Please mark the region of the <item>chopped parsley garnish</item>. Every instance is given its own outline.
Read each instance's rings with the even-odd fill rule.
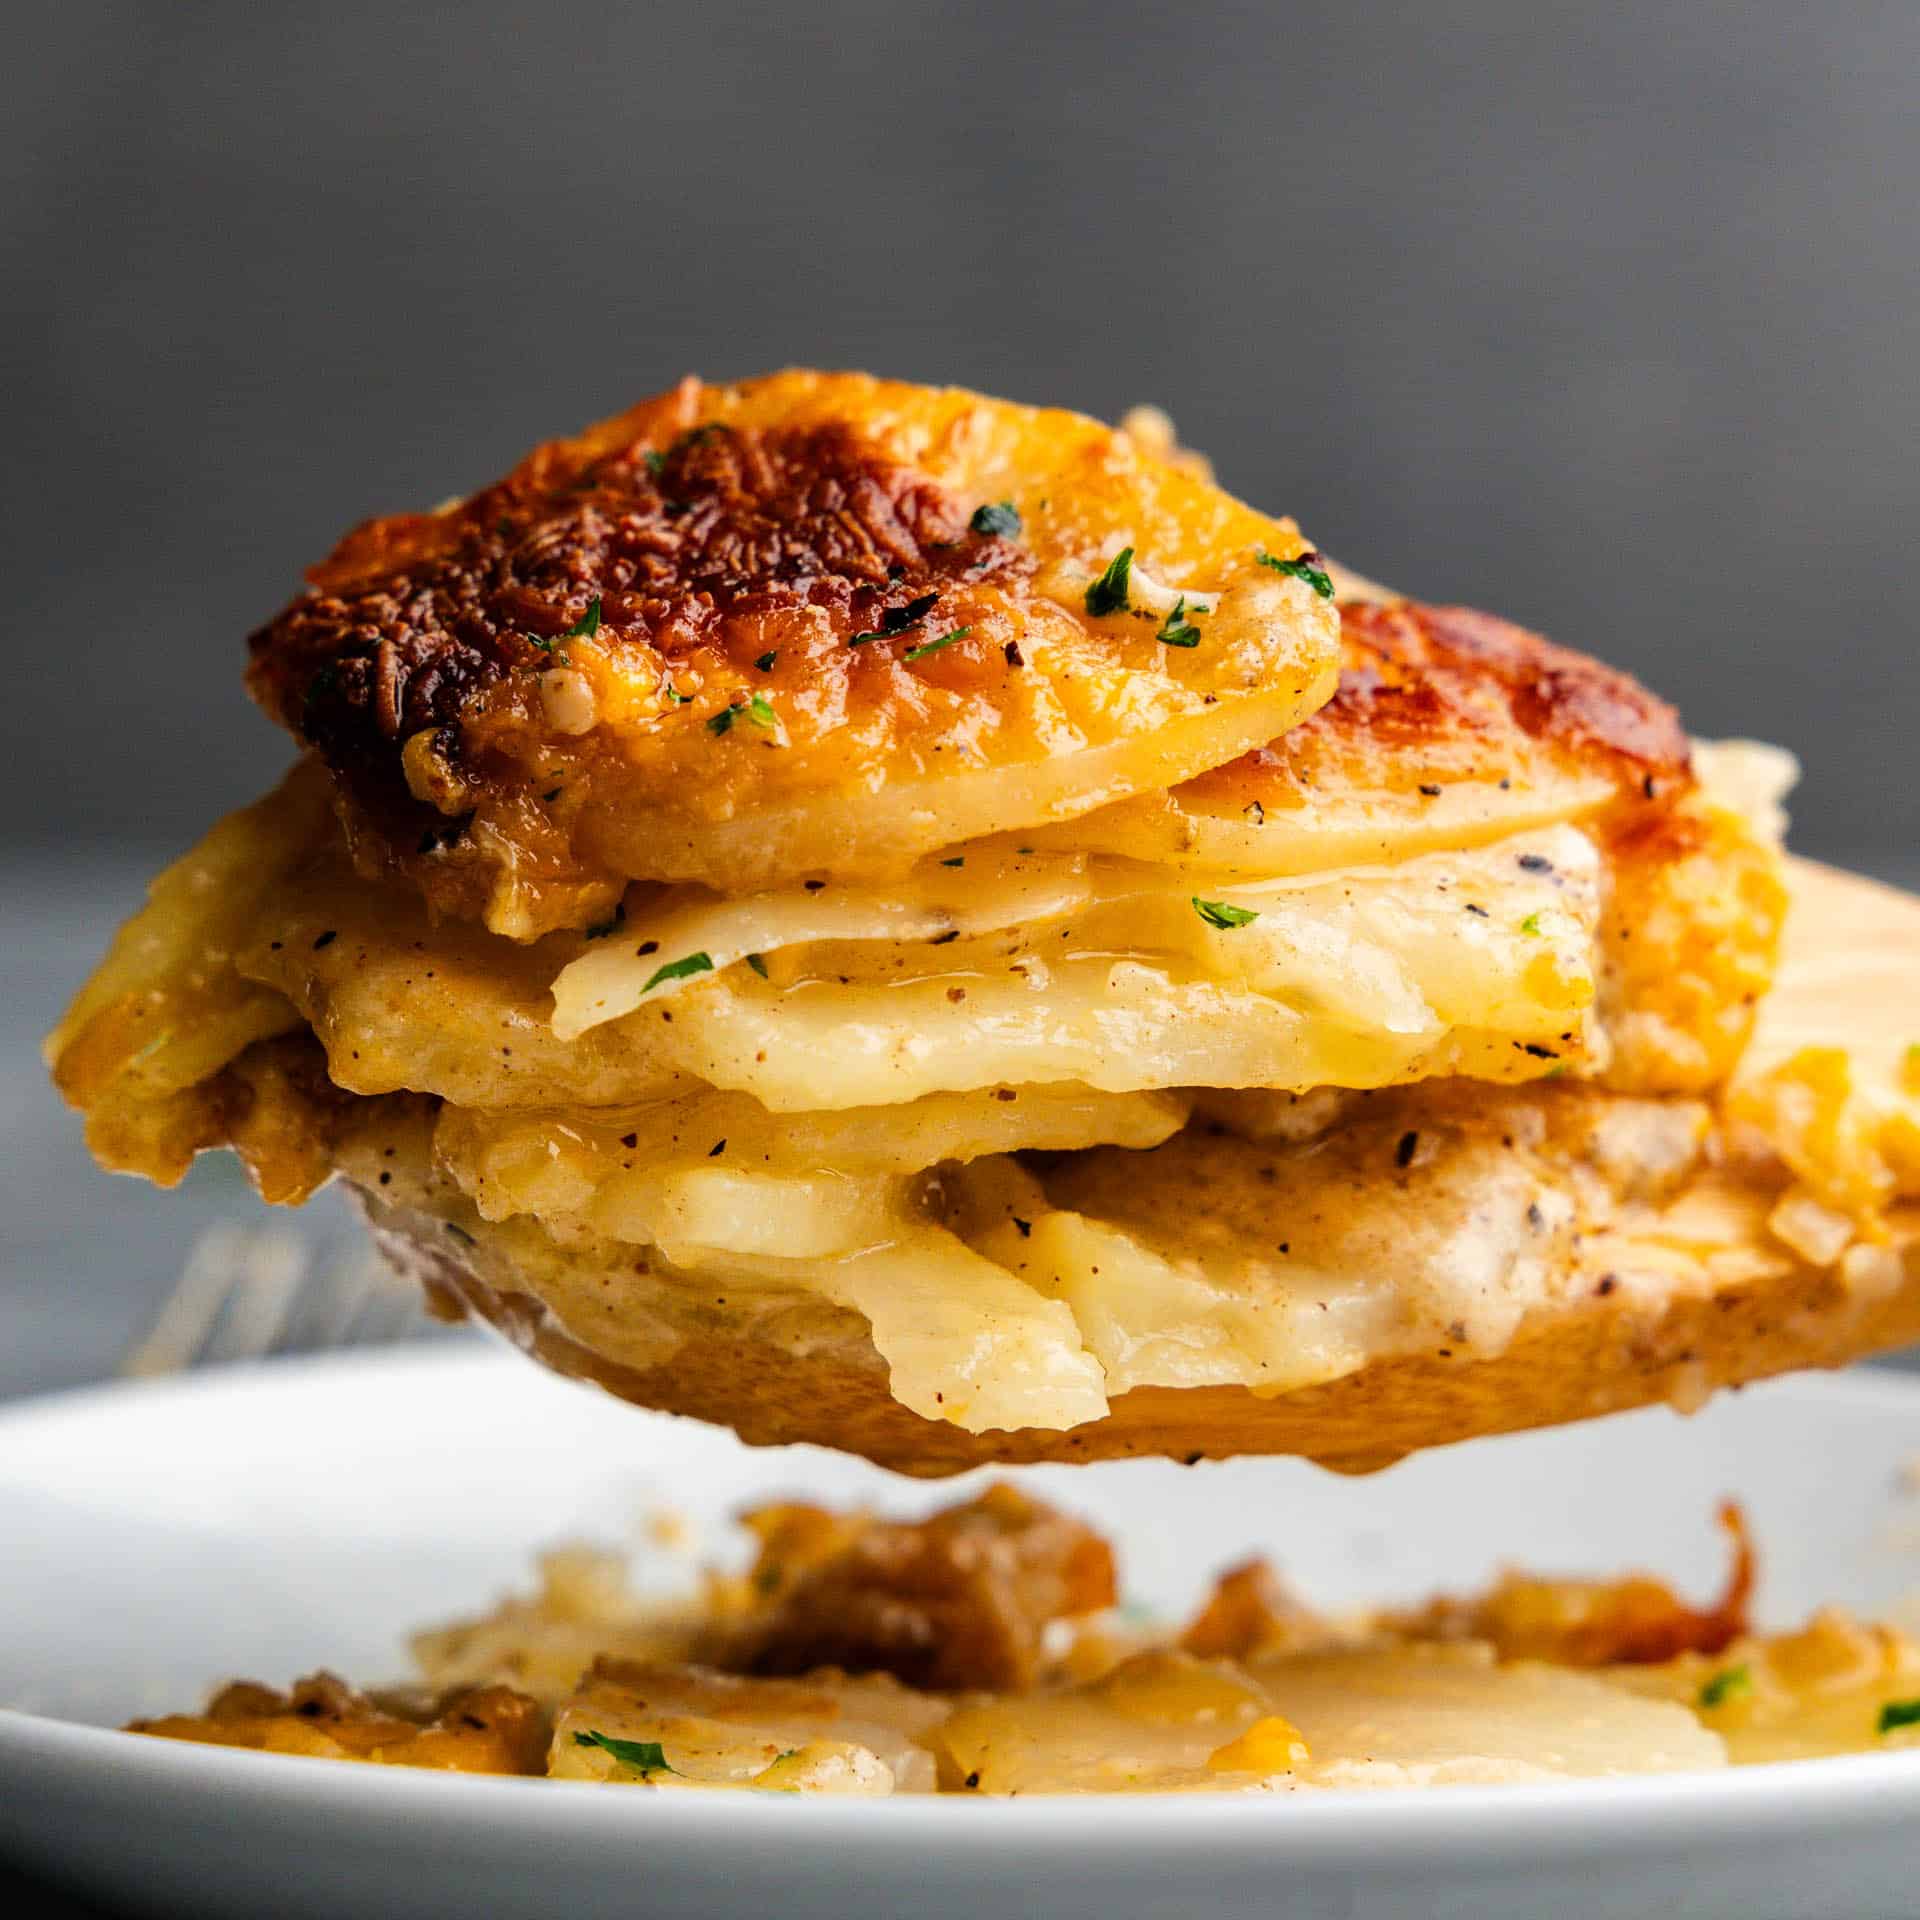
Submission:
[[[759,953],[755,952],[745,955],[746,962],[755,974],[764,979],[768,978],[768,970],[764,957]]]
[[[666,454],[659,450],[651,449],[644,452],[643,459],[650,474],[657,477],[662,471],[666,463]]]
[[[1198,646],[1201,636],[1200,630],[1187,618],[1188,608],[1184,596],[1181,596],[1159,629],[1157,637],[1162,644],[1180,648],[1194,648]],[[1208,608],[1196,605],[1191,611],[1197,613],[1206,613]]]
[[[729,431],[726,425],[720,422],[708,422],[685,431],[672,442],[668,450],[669,455],[700,445]]]
[[[983,504],[974,511],[969,523],[972,531],[983,536],[1004,536],[1017,539],[1022,529],[1021,517],[1011,501],[1002,501],[997,503]]]
[[[1520,929],[1523,933],[1537,937],[1541,936],[1543,931],[1539,914],[1537,911],[1528,915],[1520,924]]]
[[[964,867],[965,861],[962,855],[941,860],[942,867],[952,868],[959,868]]]
[[[950,630],[945,634],[908,649],[902,656],[904,661],[911,662],[938,651],[960,639],[972,631],[972,626],[964,626]]]
[[[1320,564],[1321,556],[1310,548],[1296,559],[1282,560],[1261,549],[1257,556],[1259,563],[1285,576],[1301,580],[1310,586],[1319,597],[1333,599],[1335,590],[1330,576]]]
[[[585,938],[595,940],[607,937],[619,929],[624,923],[626,918],[623,900],[615,903],[612,917],[605,921],[588,926],[585,930]]]
[[[691,697],[681,693],[671,682],[663,676],[658,691],[670,707],[689,703]]]
[[[940,596],[937,591],[919,597],[900,607],[886,609],[882,615],[881,625],[878,629],[857,633],[849,637],[848,645],[853,646],[896,636],[920,624],[937,604]]]
[[[1084,597],[1085,609],[1089,616],[1097,618],[1129,610],[1130,571],[1135,549],[1130,545],[1122,549],[1087,589]]]
[[[778,648],[766,652],[756,658],[754,664],[757,670],[763,673],[771,672],[778,656]]]
[[[1245,927],[1260,918],[1259,912],[1224,902],[1212,901],[1193,896],[1191,902],[1195,911],[1206,924],[1218,930],[1230,930]]]
[[[1017,1216],[1009,1216],[1022,1238],[1031,1238],[1032,1222]]]
[[[744,718],[754,725],[771,730],[778,726],[778,716],[765,695],[756,692],[745,702],[723,708],[706,721],[707,729],[718,737],[730,731],[737,719]]]
[[[620,1764],[641,1773],[656,1772],[679,1773],[665,1758],[662,1744],[652,1741],[635,1741],[618,1738],[595,1729],[574,1735],[575,1746],[600,1749]]]
[[[530,634],[525,635],[529,643],[547,654],[561,665],[570,665],[570,660],[562,643],[568,639],[595,636],[601,627],[601,597],[597,595],[591,599],[585,612],[580,619],[558,636],[546,637]]]
[[[643,994],[651,991],[663,983],[715,970],[711,955],[702,950],[664,964],[656,970],[641,989]]]
[[[1903,1728],[1920,1723],[1920,1698],[1885,1702],[1880,1709],[1876,1725],[1877,1732],[1882,1735]]]
[[[1702,1709],[1715,1709],[1734,1699],[1743,1697],[1751,1693],[1753,1684],[1750,1667],[1745,1663],[1739,1663],[1715,1673],[1701,1687],[1697,1701]]]
[[[166,1046],[173,1037],[174,1028],[164,1029],[145,1044],[132,1058],[128,1064],[137,1066],[153,1056]]]

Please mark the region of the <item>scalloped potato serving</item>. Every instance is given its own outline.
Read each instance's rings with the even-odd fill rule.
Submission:
[[[164,873],[48,1043],[51,1067],[104,1164],[170,1184],[201,1149],[231,1145],[275,1202],[345,1179],[387,1253],[447,1312],[485,1319],[549,1365],[767,1443],[815,1439],[926,1475],[996,1460],[1288,1450],[1354,1469],[1474,1433],[1568,1419],[1864,1352],[1920,1334],[1920,1114],[1909,1040],[1920,907],[1780,855],[1785,756],[1760,747],[1693,748],[1672,712],[1626,677],[1491,616],[1387,596],[1326,562],[1294,525],[1236,502],[1159,433],[867,376],[794,371],[723,387],[692,381],[529,458],[471,498],[358,528],[252,642],[251,689],[302,748],[288,779]]]
[[[696,1591],[641,1601],[617,1556],[577,1549],[547,1556],[538,1592],[415,1638],[416,1682],[368,1695],[318,1673],[283,1693],[242,1681],[217,1692],[206,1712],[133,1723],[146,1735],[377,1764],[534,1775],[665,1792],[732,1790],[876,1798],[902,1794],[1264,1793],[1551,1782],[1906,1748],[1920,1740],[1920,1652],[1903,1634],[1826,1610],[1797,1632],[1757,1634],[1747,1620],[1754,1564],[1738,1514],[1727,1515],[1739,1549],[1725,1593],[1709,1607],[1690,1606],[1659,1579],[1567,1580],[1508,1573],[1482,1595],[1341,1618],[1312,1609],[1259,1560],[1232,1568],[1184,1625],[1170,1628],[1117,1608],[1112,1551],[1092,1529],[1003,1485],[915,1523],[789,1504],[744,1515],[758,1551],[744,1573],[707,1572]]]

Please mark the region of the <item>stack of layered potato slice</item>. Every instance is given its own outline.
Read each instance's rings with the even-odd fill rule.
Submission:
[[[252,644],[251,689],[304,747],[288,779],[163,874],[49,1043],[52,1066],[104,1163],[170,1184],[202,1148],[232,1145],[276,1202],[344,1177],[389,1256],[553,1366],[764,1442],[816,1440],[929,1475],[992,1460],[1291,1451],[1355,1469],[1467,1435],[1568,1419],[1860,1353],[1920,1335],[1920,906],[1780,854],[1781,754],[1691,746],[1673,714],[1627,678],[1488,615],[1407,602],[1342,575],[1294,527],[1234,501],[1161,433],[862,376],[792,372],[728,387],[688,381],[437,511],[362,526]]]

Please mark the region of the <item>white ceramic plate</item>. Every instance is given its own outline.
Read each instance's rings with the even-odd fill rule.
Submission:
[[[457,1345],[260,1368],[66,1396],[0,1413],[0,1832],[0,1850],[85,1889],[151,1910],[255,1916],[641,1916],[864,1917],[1319,1915],[1539,1920],[1548,1915],[1910,1915],[1920,1891],[1920,1758],[1893,1754],[1712,1775],[1535,1787],[1273,1799],[795,1801],[775,1796],[673,1796],[375,1770],[125,1738],[103,1729],[130,1714],[196,1703],[210,1682],[236,1671],[280,1682],[321,1663],[368,1680],[402,1673],[402,1633],[524,1581],[532,1550],[563,1538],[633,1539],[644,1513],[667,1503],[711,1526],[738,1504],[785,1491],[917,1509],[954,1495],[809,1449],[754,1453],[718,1430],[630,1411],[489,1349]],[[1768,1558],[1763,1613],[1790,1621],[1825,1598],[1886,1612],[1920,1585],[1920,1507],[1905,1472],[1920,1443],[1920,1387],[1881,1374],[1756,1388],[1687,1423],[1659,1412],[1456,1449],[1359,1481],[1280,1461],[1037,1469],[1031,1484],[1115,1533],[1134,1594],[1161,1608],[1188,1602],[1220,1564],[1259,1548],[1330,1603],[1471,1585],[1508,1557],[1556,1572],[1652,1566],[1706,1591],[1722,1573],[1712,1504],[1728,1492],[1747,1502]]]

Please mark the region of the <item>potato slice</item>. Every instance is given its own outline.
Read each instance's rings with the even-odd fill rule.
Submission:
[[[699,1667],[601,1660],[556,1716],[548,1771],[552,1777],[668,1790],[715,1787],[874,1797],[935,1789],[935,1764],[921,1737],[945,1712],[945,1703],[881,1676],[820,1675],[794,1680],[744,1678]]]

